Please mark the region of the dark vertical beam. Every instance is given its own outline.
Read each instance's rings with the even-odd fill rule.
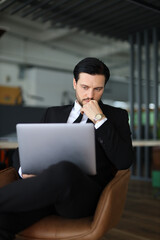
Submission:
[[[141,34],[139,32],[136,34],[137,50],[137,103],[138,107],[137,112],[137,121],[138,119],[137,128],[137,139],[139,139],[140,140],[142,136],[142,114],[141,110],[142,104],[142,85],[141,87],[142,81],[142,58],[141,60],[142,55],[141,38]],[[139,147],[137,147],[137,177],[141,178],[141,148]]]
[[[149,110],[150,96],[149,92],[150,78],[150,53],[149,38],[149,34],[147,30],[144,31],[144,36],[145,52],[145,99],[146,113],[146,117],[145,134],[145,139],[149,139],[149,124],[150,126],[149,119],[149,114],[150,114]]]
[[[153,138],[156,139],[157,139],[157,131],[158,115],[158,42],[157,29],[155,28],[153,28],[153,33],[152,31],[153,37],[153,74],[154,80],[153,78],[154,84],[154,102],[155,106],[154,111],[154,119],[153,134]]]
[[[135,66],[134,61],[135,63],[134,50],[134,36],[132,35],[129,36],[130,50],[130,74],[129,89],[128,93],[129,93],[130,112],[130,126],[132,134],[132,138],[136,137],[135,136],[134,129],[134,76]],[[134,171],[133,167],[131,167],[131,171],[132,175],[134,175]]]
[[[137,102],[138,106],[137,113],[138,124],[137,129],[137,139],[141,139],[142,135],[142,110],[141,112],[142,104],[142,58],[141,60],[142,54],[141,38],[141,34],[139,33],[138,32],[136,36],[137,46]]]
[[[129,90],[129,94],[130,110],[130,126],[132,134],[133,139],[134,137],[134,72],[135,68],[134,61],[135,61],[134,54],[134,42],[133,35],[131,35],[129,36],[130,50],[130,75]]]
[[[146,140],[149,139],[150,135],[149,137],[150,123],[149,118],[150,112],[149,108],[150,98],[149,90],[150,82],[150,51],[149,38],[149,34],[148,30],[145,30],[144,33],[144,41],[145,59],[145,65],[144,63],[145,71],[145,111],[146,120],[145,127],[145,138]],[[144,158],[144,175],[147,180],[149,177],[149,148],[147,147],[145,147]]]

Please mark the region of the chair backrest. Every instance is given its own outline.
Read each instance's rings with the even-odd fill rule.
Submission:
[[[128,187],[128,185],[130,177],[130,170],[128,169],[126,170],[119,170],[114,178],[105,188],[102,193],[97,206],[92,224],[93,234],[94,235],[93,239],[99,239],[106,232],[110,229],[116,226],[119,221],[123,211],[125,203]],[[94,236],[97,235],[96,237]]]

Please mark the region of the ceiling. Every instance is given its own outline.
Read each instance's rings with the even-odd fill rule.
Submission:
[[[129,74],[129,46],[128,41],[129,35],[134,35],[138,32],[144,32],[145,28],[149,30],[152,37],[152,28],[156,26],[159,30],[160,22],[160,0],[154,0],[85,0],[48,0],[44,1],[40,0],[0,0],[0,34],[2,35],[4,28],[7,32],[6,34],[14,35],[37,42],[44,44],[50,47],[81,58],[88,56],[94,56],[99,58],[106,62],[114,73],[115,77],[120,78],[128,78]]]

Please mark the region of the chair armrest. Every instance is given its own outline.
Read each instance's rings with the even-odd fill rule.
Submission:
[[[12,182],[17,180],[18,178],[19,180],[19,176],[15,169],[12,167],[7,168],[2,170],[0,170],[0,187],[2,187]]]

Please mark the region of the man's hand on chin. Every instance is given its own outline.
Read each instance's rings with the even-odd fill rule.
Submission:
[[[94,123],[95,123],[95,120],[94,119],[97,114],[103,114],[103,113],[100,107],[99,106],[98,102],[95,100],[90,100],[88,103],[84,104],[82,108],[81,109],[81,113],[85,113],[90,120]]]

